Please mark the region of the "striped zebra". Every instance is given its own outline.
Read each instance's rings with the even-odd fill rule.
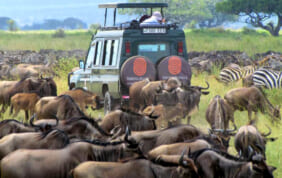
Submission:
[[[282,72],[274,71],[269,69],[265,69],[263,68],[254,72],[252,76],[253,77],[253,81],[254,85],[259,86],[263,86],[269,89],[276,88],[282,88]]]
[[[219,77],[219,81],[227,84],[231,82],[236,81],[242,78],[242,73],[241,68],[230,67],[227,67],[223,68],[220,72]]]
[[[246,77],[247,76],[252,74],[256,71],[258,67],[256,66],[249,65],[241,68],[236,66],[230,66],[223,68],[220,72],[219,77],[219,81],[220,81],[227,84],[231,82],[240,80],[241,79]]]
[[[237,80],[243,79],[248,76],[253,74],[257,69],[258,71],[259,66],[268,66],[268,63],[267,63],[272,57],[273,59],[273,55],[269,55],[267,56],[261,60],[254,63],[254,65],[250,65],[242,67],[236,64],[233,64],[233,63],[226,67],[221,70],[219,76],[219,81],[224,83],[227,84],[234,81],[239,81]]]

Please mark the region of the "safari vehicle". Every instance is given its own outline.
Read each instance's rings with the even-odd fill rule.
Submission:
[[[70,88],[77,87],[83,87],[99,95],[104,105],[104,112],[107,113],[113,108],[113,103],[127,103],[129,96],[129,88],[132,83],[148,78],[151,80],[165,80],[172,76],[178,77],[183,83],[190,84],[191,74],[190,66],[187,61],[187,54],[185,40],[185,36],[183,30],[179,29],[175,23],[163,23],[159,25],[149,26],[140,26],[140,20],[134,20],[116,25],[116,14],[118,8],[149,8],[152,14],[153,9],[160,10],[164,18],[163,8],[168,7],[167,3],[108,3],[106,4],[100,4],[98,8],[105,8],[105,19],[104,24],[92,38],[85,61],[80,61],[80,70],[70,73],[68,77],[68,83]],[[114,9],[113,26],[106,26],[107,18],[107,11],[110,7]]]

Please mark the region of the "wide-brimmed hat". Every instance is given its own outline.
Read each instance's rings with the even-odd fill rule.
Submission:
[[[160,12],[158,11],[154,11],[156,12],[153,12],[152,16],[156,17],[157,20],[160,21],[162,20],[162,16]]]

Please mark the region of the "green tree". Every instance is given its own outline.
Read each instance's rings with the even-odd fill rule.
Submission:
[[[128,2],[149,2],[168,3],[169,7],[164,9],[165,18],[169,21],[179,23],[181,27],[186,24],[190,24],[191,22],[196,23],[201,27],[214,27],[222,24],[227,21],[231,21],[235,19],[235,15],[227,15],[216,11],[215,6],[216,2],[220,2],[223,0],[128,0]],[[147,12],[143,9],[128,9],[122,11],[122,13],[131,14],[142,14],[149,13],[149,9]]]
[[[8,27],[9,30],[12,31],[17,31],[17,29],[18,29],[15,21],[11,19],[7,21]]]
[[[216,4],[216,9],[221,12],[232,14],[236,14],[242,16],[248,16],[246,17],[245,22],[250,24],[256,27],[262,28],[268,31],[274,36],[279,36],[279,32],[282,25],[282,0],[225,0],[224,2],[220,2]],[[277,21],[276,23],[270,20],[275,19],[274,17],[276,17]]]

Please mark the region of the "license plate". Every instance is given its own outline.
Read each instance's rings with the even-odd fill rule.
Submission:
[[[146,34],[165,34],[166,32],[166,28],[143,28],[143,33]]]

